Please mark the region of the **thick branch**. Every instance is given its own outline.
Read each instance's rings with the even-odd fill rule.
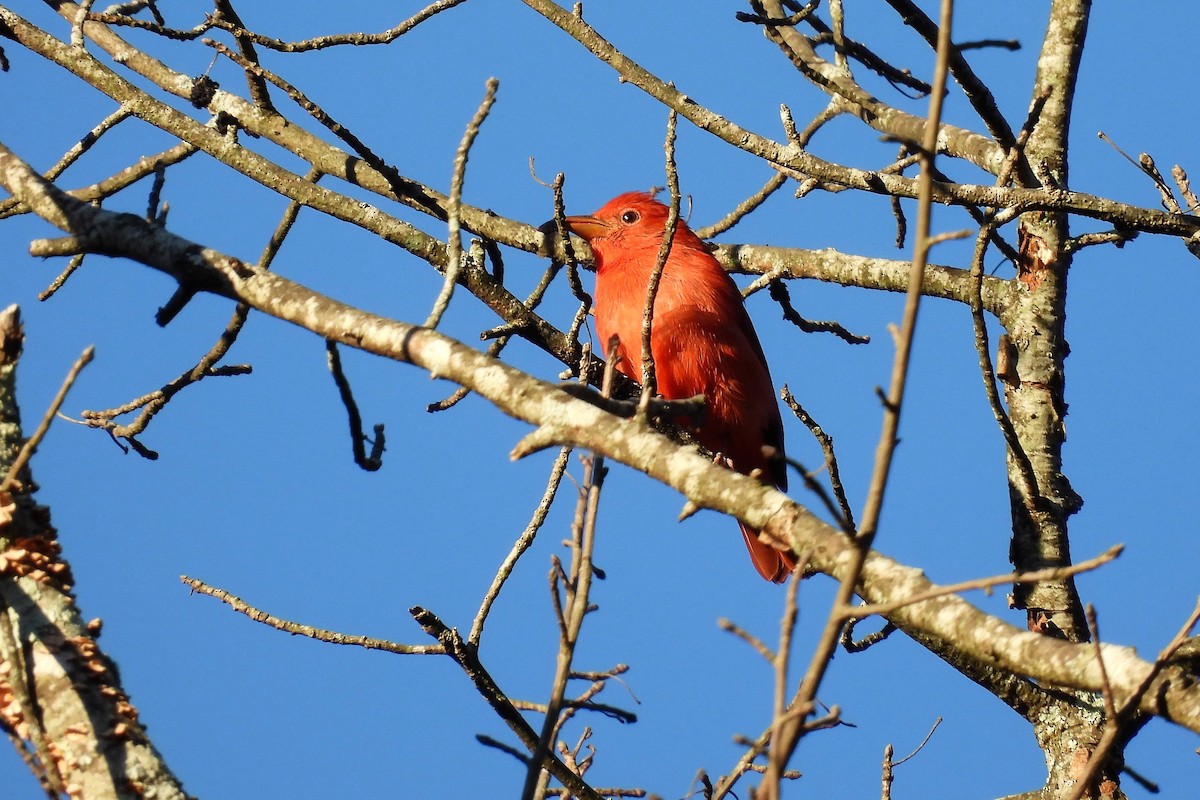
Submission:
[[[738,148],[800,175],[872,193],[909,198],[918,197],[917,180],[899,175],[842,166],[817,157],[795,144],[783,144],[752,132],[708,109],[671,85],[662,81],[626,57],[582,20],[549,0],[524,0],[527,4],[574,38],[623,77],[703,130]],[[1092,195],[1060,189],[1032,189],[933,182],[933,202],[944,204],[1068,212],[1111,222],[1142,231],[1189,237],[1200,231],[1200,218],[1134,207]],[[1000,151],[997,172],[1007,155]]]
[[[62,225],[84,249],[126,257],[309,330],[317,335],[418,367],[471,389],[511,416],[539,426],[543,446],[570,441],[628,465],[682,492],[698,506],[733,514],[771,538],[810,555],[809,566],[837,578],[843,577],[854,547],[845,536],[778,491],[722,467],[635,420],[622,419],[438,333],[364,312],[323,296],[282,277],[181,238],[138,218],[94,208],[59,192],[13,155],[0,152],[0,182],[42,217]],[[904,630],[941,641],[954,641],[976,662],[1056,685],[1098,690],[1102,680],[1091,648],[1020,631],[953,595],[898,609],[890,617]],[[859,594],[871,603],[892,602],[934,587],[921,571],[872,552],[864,566]],[[1200,688],[1174,668],[1159,676],[1140,708],[1200,733]],[[1128,648],[1104,645],[1105,661],[1114,690],[1129,693],[1152,667]]]
[[[95,641],[99,626],[86,624],[71,592],[71,574],[50,521],[49,509],[34,502],[27,493],[0,500],[0,587],[0,645],[0,695],[5,697],[0,714],[4,727],[34,742],[49,786],[70,787],[73,797],[130,799],[152,797],[182,800],[187,796],[147,737],[136,710],[121,687],[116,667]],[[0,331],[0,461],[0,475],[7,472],[21,444],[20,417],[15,395],[15,373],[20,345],[20,329]],[[32,485],[26,466],[21,477],[23,485]]]
[[[876,130],[908,142],[924,141],[925,118],[897,110],[880,101],[855,82],[848,72],[820,58],[810,40],[792,26],[768,26],[763,29],[766,36],[778,45],[802,74],[825,92],[839,99],[865,123]],[[983,135],[943,123],[939,127],[936,142],[937,151],[968,160],[988,172],[998,175],[1006,156],[1005,149]],[[786,16],[779,0],[764,0],[763,6],[770,17],[778,18]]]
[[[525,1],[643,90],[702,129],[779,167],[824,181],[879,194],[916,198],[916,180],[884,172],[848,168],[819,158],[794,144],[786,145],[754,133],[722,117],[636,65],[580,19],[548,0]],[[394,176],[386,176],[275,113],[268,112],[239,97],[211,86],[204,106],[214,114],[231,116],[244,130],[272,142],[308,161],[318,170],[444,219],[448,197],[408,177],[399,179],[400,193]],[[1059,189],[1029,189],[934,182],[934,202],[968,206],[1018,207],[1024,210],[1053,210],[1082,215],[1134,230],[1187,237],[1200,232],[1200,218],[1129,205],[1093,195]],[[125,42],[111,30],[97,22],[85,22],[83,32],[118,61],[170,93],[191,101],[197,101],[196,85],[191,77],[174,71]],[[538,250],[541,238],[535,228],[463,204],[461,211],[463,227],[488,239],[531,252]],[[75,63],[79,54],[74,48],[47,35],[6,9],[0,9],[0,22],[11,27],[19,43],[57,62],[108,94],[103,81],[89,80],[83,67]],[[72,3],[49,0],[62,15],[72,20],[78,7]],[[34,45],[31,31],[64,48],[52,55],[45,44]],[[175,129],[158,125],[177,135]]]
[[[748,244],[738,245],[717,244],[712,253],[726,270],[736,273],[774,275],[784,278],[805,278],[870,289],[897,292],[906,292],[912,262],[844,254],[831,249],[811,250]],[[969,271],[946,266],[928,265],[923,276],[922,291],[924,295],[970,304],[976,291]],[[983,280],[982,296],[984,309],[998,316],[1007,307],[1016,288],[1012,281],[986,276]]]

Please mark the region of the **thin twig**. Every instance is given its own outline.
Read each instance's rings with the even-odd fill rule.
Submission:
[[[476,740],[481,744],[496,749],[513,757],[519,761],[522,765],[527,766],[530,758],[516,748],[483,734],[476,734]]]
[[[1062,579],[1097,569],[1119,557],[1123,551],[1125,545],[1117,544],[1095,557],[1069,566],[1049,568],[1023,573],[1009,573],[944,585],[887,603],[865,604],[843,608],[842,615],[844,619],[863,618],[872,615],[885,615],[903,607],[952,594],[981,589],[1009,583],[1029,583]]]
[[[69,259],[67,264],[61,272],[51,282],[47,287],[38,294],[39,301],[44,301],[50,299],[65,283],[83,263],[87,254],[80,253],[73,256]]]
[[[46,411],[32,436],[25,441],[0,484],[0,493],[6,492],[18,483],[20,471],[29,460],[48,431],[50,425],[64,403],[67,394],[75,382],[81,370],[94,358],[95,346],[88,346],[70,368],[59,389]]]
[[[199,359],[196,365],[159,389],[118,407],[101,411],[84,411],[82,415],[87,425],[106,430],[114,440],[123,439],[140,455],[150,460],[158,459],[158,453],[139,442],[136,437],[146,429],[151,421],[180,391],[208,377],[245,375],[252,372],[250,365],[215,365],[228,354],[244,327],[249,315],[249,305],[238,303],[231,315],[225,329],[208,352]],[[259,265],[262,269],[268,269],[294,226],[302,204],[294,200],[289,203],[260,256]],[[133,422],[127,425],[117,425],[113,420],[140,408],[144,409]],[[304,178],[313,184],[320,180],[322,174],[314,168]]]
[[[954,0],[942,0],[934,83],[922,146],[915,246],[903,318],[886,402],[874,469],[851,563],[839,585],[836,600],[792,706],[802,707],[813,702],[837,644],[844,621],[842,610],[849,606],[876,533],[893,456],[898,442],[897,434],[925,268],[929,252],[933,167],[951,49],[950,31]],[[803,718],[791,724],[777,727],[771,743],[765,786],[778,785],[778,774],[788,762],[803,733]]]
[[[570,572],[562,583],[567,597],[567,603],[561,603],[557,585],[557,570],[551,575],[551,588],[560,630],[554,677],[541,731],[532,754],[521,796],[523,800],[541,800],[545,795],[549,779],[546,763],[563,721],[564,699],[584,618],[590,610],[590,591],[594,575],[593,554],[600,496],[607,470],[602,456],[594,453],[584,460],[585,465],[583,482],[580,488],[572,530]],[[606,368],[602,394],[608,397],[611,393],[617,359],[611,359]]]
[[[645,419],[650,400],[657,392],[656,372],[652,347],[652,336],[654,320],[654,305],[663,272],[669,257],[680,215],[680,196],[678,176],[675,161],[675,142],[677,115],[673,109],[668,114],[666,139],[664,145],[669,201],[668,216],[654,267],[649,278],[646,295],[641,333],[641,367],[642,387],[638,413]]]
[[[500,688],[479,660],[477,649],[471,646],[453,629],[447,626],[433,613],[421,607],[413,607],[409,611],[425,632],[440,642],[446,653],[459,664],[476,689],[500,717],[518,737],[526,748],[532,753],[537,746],[538,736],[533,729]],[[576,773],[550,752],[544,757],[544,764],[553,776],[582,800],[599,800],[600,796]]]
[[[825,458],[825,466],[828,471],[831,487],[837,502],[836,510],[826,499],[826,504],[838,520],[844,532],[852,535],[855,529],[854,514],[847,498],[845,488],[841,480],[839,467],[834,447],[834,440],[817,422],[799,402],[785,383],[781,390],[781,397],[799,420],[805,425],[821,447]],[[805,472],[807,484],[809,478]],[[823,495],[823,491],[817,494]]]
[[[1172,176],[1185,200],[1188,204],[1186,213],[1193,214],[1200,208],[1200,199],[1192,188],[1187,173],[1181,165],[1175,165],[1172,169]]]
[[[490,77],[486,83],[485,96],[468,125],[456,152],[447,211],[449,236],[448,259],[443,285],[424,327],[436,328],[449,305],[458,278],[463,256],[460,236],[461,224],[460,212],[463,186],[470,149],[474,142],[495,101],[499,80]]]
[[[860,42],[845,38],[841,31],[840,21],[831,14],[836,24],[833,28],[828,27],[817,17],[810,18],[807,22],[819,33],[811,38],[812,44],[818,46],[829,43],[834,45],[837,58],[836,63],[842,64],[847,57],[852,58],[885,79],[895,88],[907,97],[911,99],[927,96],[931,90],[931,86],[926,82],[916,77],[908,70],[895,67]],[[905,89],[913,90],[915,94],[905,91]],[[850,76],[848,68],[846,76]]]
[[[26,768],[36,779],[49,800],[60,800],[61,794],[55,791],[42,769],[36,754],[32,748],[32,744],[19,736],[14,728],[4,719],[0,717],[0,728],[9,738]]]
[[[1073,253],[1088,247],[1099,245],[1113,245],[1120,249],[1128,242],[1138,237],[1138,231],[1122,228],[1114,228],[1107,231],[1085,233],[1067,239],[1063,245],[1064,252]]]
[[[1104,661],[1096,612],[1093,604],[1089,603],[1085,605],[1085,616],[1088,626],[1091,641],[1096,654],[1096,662],[1100,672],[1101,692],[1106,718],[1110,720],[1114,719],[1117,713],[1113,690]]]
[[[244,59],[256,65],[260,64],[252,37],[248,36],[244,30],[242,20],[233,7],[231,0],[215,0],[216,13],[233,27],[237,29],[234,33],[238,48]],[[252,101],[258,108],[274,114],[275,108],[271,100],[267,83],[262,74],[249,70],[245,70],[245,76]]]
[[[254,621],[293,635],[298,635],[333,644],[353,646],[399,654],[432,655],[445,655],[447,650],[441,645],[409,645],[371,637],[341,633],[281,619],[251,605],[222,589],[211,586],[200,580],[184,575],[179,579],[194,592],[216,598],[229,606],[235,611],[247,616]]]
[[[133,164],[105,179],[95,184],[68,192],[72,196],[83,201],[96,202],[104,199],[118,192],[162,167],[181,162],[195,153],[199,148],[187,142],[182,142],[155,155],[143,157]],[[30,209],[14,196],[0,201],[0,220],[21,214],[30,213]]]
[[[123,104],[106,117],[65,153],[56,164],[49,168],[43,175],[47,180],[54,181],[72,164],[76,161],[85,153],[106,133],[128,118],[133,115],[133,107],[127,104]]]
[[[917,755],[929,742],[943,720],[942,716],[938,716],[923,740],[919,743],[915,749],[906,756],[897,761],[893,762],[893,766],[898,766],[908,761]]]
[[[572,448],[563,447],[554,461],[546,487],[530,521],[515,543],[498,570],[482,601],[471,627],[467,641],[472,645],[478,647],[483,631],[484,625],[494,603],[520,557],[528,550],[545,520],[564,475]]]
[[[846,112],[846,107],[835,98],[831,98],[827,106],[812,119],[805,129],[789,137],[798,147],[806,147],[814,135],[826,124]]]
[[[107,26],[121,26],[149,32],[162,37],[176,41],[192,41],[217,26],[217,15],[207,17],[205,21],[190,29],[183,30],[167,26],[159,14],[155,14],[155,21],[143,20],[130,16],[118,6],[114,6],[101,12],[90,12],[87,16],[87,21],[100,23]]]
[[[1121,148],[1103,131],[1099,131],[1097,135],[1127,161],[1150,178],[1159,192],[1163,207],[1169,212],[1178,214],[1183,212],[1173,193],[1172,188],[1168,185],[1156,166],[1152,158],[1147,153],[1142,153],[1136,161]]]
[[[788,707],[789,673],[791,653],[791,643],[799,613],[798,604],[798,590],[804,571],[806,559],[800,559],[793,568],[790,578],[779,628],[779,644],[773,664],[774,686],[772,725],[772,741],[784,723],[784,715],[793,709]],[[768,766],[766,781],[780,781],[786,771],[786,764],[775,764],[771,763],[776,751],[772,750],[769,754]],[[780,785],[776,784],[767,788],[767,795],[778,797],[781,791]]]
[[[849,344],[867,344],[870,340],[869,336],[853,334],[836,321],[807,320],[798,313],[792,304],[787,286],[781,279],[774,279],[769,282],[769,291],[771,298],[779,304],[783,312],[783,318],[797,327],[805,333],[831,333]]]
[[[962,88],[969,101],[996,141],[1003,148],[1009,148],[1015,137],[1007,121],[999,109],[991,92],[985,83],[979,79],[963,56],[962,51],[971,47],[994,46],[993,40],[986,43],[970,43],[953,45],[949,55],[948,67],[951,73]],[[938,47],[940,32],[938,27],[913,0],[886,0],[900,16],[904,22],[915,30],[933,47]],[[1028,165],[1023,165],[1022,175],[1029,175]]]
[[[719,628],[741,639],[748,644],[769,663],[774,663],[776,659],[776,653],[760,639],[727,618],[718,618],[717,623]]]
[[[412,205],[440,218],[445,218],[445,212],[422,186],[402,176],[395,167],[385,162],[355,134],[336,120],[294,86],[280,76],[248,60],[222,43],[204,38],[203,42],[245,70],[261,76],[284,91],[289,98],[332,133],[352,148],[354,152],[383,178],[395,198],[410,201]]]
[[[366,471],[373,472],[382,468],[382,454],[385,449],[385,439],[384,426],[381,422],[374,426],[374,438],[367,437],[364,433],[362,419],[349,382],[345,375],[336,342],[326,339],[327,363],[338,390],[340,398],[346,411],[351,435],[353,457],[356,464]],[[366,441],[371,441],[372,447],[370,455],[366,454],[365,445]]]
[[[512,339],[512,335],[526,328],[525,320],[517,320],[485,331],[480,334],[481,340],[494,339],[487,351],[488,355],[494,358],[498,357],[503,350]],[[521,304],[532,313],[540,304],[548,288],[561,269],[562,263],[552,262],[550,266],[544,273],[538,284]],[[430,404],[426,408],[427,412],[434,413],[450,409],[467,396],[471,392],[464,387],[460,387],[444,399]]]
[[[1025,506],[1032,510],[1038,501],[1040,494],[1035,471],[1000,397],[995,369],[991,355],[990,339],[984,314],[982,296],[984,264],[990,238],[989,234],[995,223],[989,220],[980,230],[972,257],[970,273],[972,290],[970,297],[970,306],[976,351],[986,399],[1003,436],[1012,462],[1016,465],[1019,482],[1016,487]]]
[[[647,796],[646,790],[639,788],[594,788],[595,793],[603,797],[626,798],[643,798]],[[572,797],[570,791],[564,787],[552,787],[547,789],[547,795],[551,794],[564,798],[568,798]]]
[[[735,12],[735,18],[739,21],[773,27],[794,27],[808,18],[819,4],[820,0],[811,0],[808,4],[790,16],[779,18],[745,12]]]
[[[760,206],[776,191],[786,183],[787,176],[776,171],[759,190],[739,203],[731,212],[721,219],[709,226],[699,228],[694,231],[699,238],[707,239],[725,232],[730,229]]]
[[[357,33],[328,35],[295,42],[288,42],[248,31],[221,19],[211,20],[215,26],[233,33],[239,37],[276,51],[290,53],[298,53],[344,45],[362,45],[389,44],[438,13],[460,4],[466,0],[437,0],[389,30],[374,34]]]
[[[1117,709],[1115,715],[1108,719],[1099,742],[1089,757],[1087,765],[1080,775],[1068,800],[1080,800],[1093,784],[1097,773],[1105,763],[1108,754],[1119,738],[1123,728],[1135,715],[1141,700],[1175,653],[1187,640],[1192,630],[1200,620],[1200,599],[1197,604],[1176,635],[1160,653],[1147,672]]]
[[[894,767],[901,765],[916,756],[926,745],[931,739],[934,733],[943,720],[940,715],[935,721],[923,740],[915,749],[906,756],[898,760],[893,760],[894,750],[890,742],[885,748],[883,765],[882,794],[882,800],[890,800],[892,787],[894,778],[893,773]]]
[[[838,641],[847,653],[860,653],[885,640],[897,629],[894,623],[888,621],[878,630],[868,634],[859,639],[855,639],[856,626],[861,620],[856,618],[847,620]]]

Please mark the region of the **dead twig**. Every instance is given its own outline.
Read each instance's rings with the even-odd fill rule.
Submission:
[[[18,484],[20,472],[31,457],[47,433],[51,424],[65,401],[66,396],[76,381],[80,372],[93,360],[95,349],[89,345],[72,365],[34,432],[24,443],[0,484],[0,494],[5,493]],[[11,323],[19,328],[19,316]],[[16,307],[12,306],[8,311],[17,315]]]
[[[673,109],[668,113],[667,132],[664,146],[669,199],[668,216],[654,267],[651,273],[647,288],[641,333],[641,346],[642,350],[641,365],[642,387],[638,413],[645,419],[651,398],[657,393],[657,381],[652,346],[652,336],[654,320],[654,305],[663,272],[669,257],[680,216],[680,194],[678,176],[675,163],[675,142],[677,115]]]
[[[1030,583],[1061,579],[1097,569],[1120,556],[1125,546],[1119,543],[1098,556],[1069,566],[1049,568],[1023,573],[1009,573],[965,581],[955,584],[944,585],[891,602],[850,606],[843,609],[842,614],[844,619],[864,618],[871,615],[885,615],[903,607],[948,595],[1010,583]]]
[[[200,580],[183,575],[180,580],[194,592],[216,598],[238,612],[257,622],[293,635],[298,635],[333,644],[353,646],[399,654],[414,655],[443,655],[447,652],[443,645],[409,645],[371,637],[342,633],[281,619],[253,606],[225,590],[211,586]]]
[[[436,299],[432,310],[425,323],[425,327],[436,328],[449,305],[460,272],[463,256],[460,234],[461,228],[460,214],[463,185],[470,150],[495,101],[499,81],[495,78],[488,78],[485,96],[468,125],[456,152],[447,209],[448,239],[448,258],[443,285]]]
[[[349,382],[344,373],[337,344],[331,340],[325,340],[327,363],[338,390],[340,398],[346,411],[351,435],[353,457],[356,464],[366,471],[378,471],[382,465],[382,455],[385,449],[385,439],[384,426],[381,422],[374,425],[374,438],[367,437],[363,431],[362,419]],[[370,454],[366,454],[365,445],[370,440],[372,447]]]
[[[1089,757],[1086,768],[1082,772],[1068,800],[1080,800],[1090,789],[1097,774],[1106,761],[1108,753],[1117,742],[1124,727],[1136,716],[1141,700],[1175,653],[1187,640],[1192,630],[1200,620],[1200,599],[1192,612],[1174,637],[1160,653],[1144,676],[1119,706],[1115,706],[1115,698],[1106,699],[1106,708],[1114,708],[1114,712],[1107,719],[1104,730],[1096,747]],[[1104,662],[1098,649],[1097,657],[1101,666]],[[1113,691],[1109,686],[1109,695]]]

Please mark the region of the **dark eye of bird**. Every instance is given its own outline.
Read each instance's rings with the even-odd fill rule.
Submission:
[[[627,210],[621,214],[620,218],[623,223],[630,224],[636,223],[640,219],[640,215],[635,210]]]

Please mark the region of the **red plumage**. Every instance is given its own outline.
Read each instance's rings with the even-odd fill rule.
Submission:
[[[737,287],[713,257],[704,243],[680,220],[655,299],[651,347],[655,362],[658,392],[667,399],[682,399],[703,393],[708,405],[703,424],[694,430],[697,440],[710,450],[725,456],[736,470],[747,475],[758,469],[764,482],[786,489],[786,465],[783,459],[783,428],[766,359]],[[618,370],[640,381],[642,323],[648,287],[670,211],[649,194],[632,192],[614,198],[591,216],[566,218],[568,229],[590,242],[597,272],[594,313],[600,341],[606,347],[613,333],[620,337]],[[794,565],[794,557],[759,540],[756,530],[740,525],[754,565],[763,578],[777,582],[784,581]],[[779,457],[769,459],[763,452],[764,444],[774,448]]]

